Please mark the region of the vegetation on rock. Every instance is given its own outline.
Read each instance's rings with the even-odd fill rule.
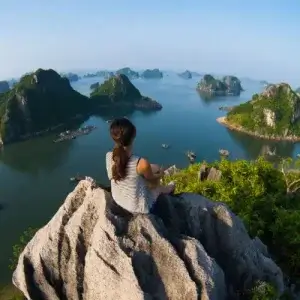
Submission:
[[[117,76],[118,75],[122,75],[121,74],[125,75],[130,79],[134,79],[139,78],[139,73],[130,69],[129,67],[125,67],[125,68],[120,69],[116,71]]]
[[[0,93],[4,93],[8,91],[9,91],[9,83],[6,81],[0,81]]]
[[[300,194],[296,192],[292,193],[288,192],[288,187],[293,181],[295,186],[300,187],[300,173],[294,172],[282,171],[260,157],[258,160],[249,162],[244,160],[234,161],[222,160],[208,165],[213,166],[221,171],[222,175],[220,181],[199,181],[198,176],[200,165],[198,164],[191,165],[190,167],[164,179],[166,183],[172,180],[176,182],[176,192],[186,192],[199,193],[210,199],[226,203],[244,222],[249,233],[253,237],[259,237],[268,247],[276,262],[281,266],[282,270],[292,278],[299,281],[300,275]],[[282,163],[285,171],[289,166],[286,160]]]
[[[179,76],[185,79],[191,79],[192,77],[192,73],[189,71],[187,70],[182,73],[179,73]]]
[[[141,95],[140,91],[132,84],[126,75],[121,74],[113,76],[108,79],[101,85],[91,92],[90,96],[92,101],[96,101],[99,105],[103,102],[103,105],[114,104],[120,104],[133,106],[139,109],[145,109],[158,110],[163,107],[157,102],[147,97]]]
[[[156,68],[157,69],[151,69],[153,70],[148,69],[144,71],[141,75],[141,77],[145,78],[146,79],[158,79],[163,78],[163,74],[160,70]]]
[[[241,91],[243,91],[240,80],[237,77],[233,76],[224,76],[222,80],[217,79],[212,76],[213,75],[207,74],[206,74],[197,85],[197,89],[201,92],[209,94],[215,96],[220,96],[231,95],[235,96],[240,95]]]
[[[283,138],[296,136],[300,136],[300,124],[299,120],[300,114],[300,96],[292,90],[288,84],[281,83],[283,84],[270,85],[260,94],[253,95],[252,100],[235,107],[227,114],[226,122],[235,126],[240,127],[253,134],[264,136],[267,138]]]
[[[0,136],[3,143],[16,141],[34,133],[40,131],[48,130],[50,126],[54,126],[65,122],[73,118],[78,114],[86,112],[88,108],[87,104],[88,98],[80,94],[71,87],[68,79],[61,77],[58,73],[53,70],[44,70],[40,69],[33,73],[24,75],[16,85],[9,91],[0,95]]]

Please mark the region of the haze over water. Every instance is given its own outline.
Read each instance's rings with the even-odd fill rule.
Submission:
[[[48,222],[74,185],[69,182],[69,178],[77,174],[91,176],[103,183],[107,182],[105,167],[105,154],[112,146],[108,130],[108,125],[104,119],[99,117],[92,117],[85,123],[99,127],[89,135],[60,143],[52,143],[54,135],[48,136],[6,146],[0,155],[0,199],[4,204],[4,208],[0,213],[0,230],[1,244],[0,267],[0,283],[9,283],[12,275],[8,269],[9,259],[12,254],[12,245],[17,242],[21,233],[28,227],[38,227]],[[250,99],[253,93],[260,92],[264,87],[257,82],[249,80],[241,81],[245,90],[240,97],[223,97],[211,100],[205,100],[200,97],[195,89],[196,83],[201,78],[196,77],[190,80],[186,80],[179,77],[173,72],[161,80],[133,80],[134,85],[145,95],[152,97],[163,105],[163,109],[158,112],[148,113],[136,112],[131,115],[127,115],[137,127],[137,136],[135,146],[135,153],[147,157],[150,161],[167,166],[175,164],[180,168],[189,165],[184,151],[191,150],[196,152],[198,161],[206,160],[211,161],[219,159],[218,149],[222,148],[231,151],[230,159],[242,158],[249,159],[254,159],[260,154],[264,146],[270,145],[272,150],[275,145],[278,155],[285,156],[295,156],[300,150],[299,144],[261,141],[237,132],[231,132],[216,122],[217,117],[225,114],[217,108],[221,106],[232,106]],[[82,93],[88,95],[90,85],[97,81],[103,82],[102,78],[82,79],[72,86]],[[160,146],[163,142],[172,145],[167,151]],[[107,120],[117,115],[108,115]]]

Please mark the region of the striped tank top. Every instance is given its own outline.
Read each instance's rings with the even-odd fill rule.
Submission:
[[[138,174],[136,169],[138,162],[140,158],[133,155],[131,156],[127,165],[127,176],[123,179],[119,181],[115,182],[112,178],[112,169],[113,163],[112,156],[112,152],[108,152],[106,155],[106,166],[108,177],[111,182],[111,191],[113,199],[122,207],[127,210],[133,213],[149,213],[150,210],[155,200],[154,196],[148,187],[146,181],[142,176]]]

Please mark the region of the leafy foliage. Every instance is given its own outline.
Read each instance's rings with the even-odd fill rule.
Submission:
[[[201,194],[212,200],[224,202],[243,220],[248,231],[252,237],[258,236],[269,248],[270,253],[273,255],[276,261],[288,275],[294,278],[299,278],[300,274],[300,196],[296,193],[287,193],[286,176],[290,176],[289,171],[284,175],[281,171],[260,157],[258,160],[250,162],[245,160],[229,161],[224,159],[220,161],[208,165],[216,167],[223,173],[220,181],[198,181],[199,164],[192,165],[186,169],[170,177],[163,179],[167,182],[173,180],[176,182],[176,192],[191,192]],[[294,172],[292,176],[300,179],[300,173]]]
[[[240,126],[249,131],[268,136],[273,135],[277,136],[292,135],[300,135],[300,122],[295,119],[295,115],[300,103],[300,97],[286,84],[281,84],[277,85],[269,85],[263,93],[253,95],[252,100],[235,107],[227,114],[227,121],[232,124]],[[268,125],[266,117],[266,112],[269,112],[270,116],[274,119],[274,126]]]
[[[16,268],[18,261],[18,259],[20,255],[29,241],[31,240],[37,231],[39,229],[29,227],[28,229],[24,231],[20,238],[18,243],[13,246],[13,255],[10,261],[9,269],[13,270]]]

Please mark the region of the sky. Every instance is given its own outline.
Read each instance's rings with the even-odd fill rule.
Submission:
[[[49,1],[43,0],[2,0],[0,12],[0,79],[16,77],[39,68],[52,68],[58,71],[100,69],[115,69],[127,66],[137,69],[154,68],[181,71],[188,69],[194,71],[234,75],[274,81],[285,81],[300,86],[300,0],[253,0],[249,1],[235,0],[204,0],[152,0],[148,1],[138,0],[53,0]]]

